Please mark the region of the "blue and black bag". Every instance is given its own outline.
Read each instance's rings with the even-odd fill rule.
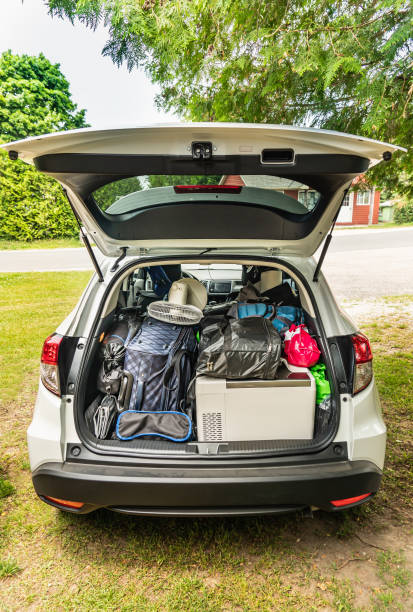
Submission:
[[[195,333],[192,327],[170,324],[148,317],[143,323],[135,337],[126,343],[126,351],[124,369],[133,375],[134,381],[128,410],[119,415],[116,430],[118,438],[128,440],[144,436],[159,437],[177,442],[190,439],[192,435],[192,423],[186,412],[186,392],[193,374],[197,351],[197,345]],[[168,428],[173,421],[175,425],[168,435]],[[170,413],[170,417],[161,416],[166,412]],[[177,431],[181,432],[181,436],[177,438]],[[136,427],[132,427],[135,421]],[[123,422],[127,430],[124,430]]]
[[[303,311],[301,308],[294,306],[276,306],[263,302],[257,302],[255,303],[238,303],[236,306],[236,317],[240,319],[251,317],[263,317],[269,319],[277,331],[283,336],[292,324],[298,325],[304,322]],[[234,308],[230,312],[234,317]]]

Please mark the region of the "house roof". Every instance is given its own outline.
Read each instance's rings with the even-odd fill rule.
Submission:
[[[278,190],[286,190],[309,189],[308,186],[296,181],[286,178],[267,175],[241,175],[241,179],[244,181],[245,186]]]

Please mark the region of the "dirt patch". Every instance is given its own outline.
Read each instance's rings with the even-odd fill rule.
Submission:
[[[344,309],[357,324],[365,326],[384,317],[406,321],[413,321],[413,296],[403,296],[399,299],[395,298],[352,300],[345,300],[341,303]]]

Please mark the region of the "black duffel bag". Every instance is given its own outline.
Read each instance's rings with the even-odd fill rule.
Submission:
[[[128,410],[119,414],[116,427],[116,436],[121,440],[127,441],[139,438],[145,438],[170,441],[175,442],[185,442],[191,440],[193,435],[193,427],[191,419],[188,415],[182,412],[170,411],[144,411]]]
[[[231,320],[225,319],[219,323],[214,323],[204,328],[200,339],[197,374],[230,379],[258,379],[271,380],[276,378],[276,373],[280,362],[282,343],[280,336],[269,320],[262,317],[246,317],[248,318]]]

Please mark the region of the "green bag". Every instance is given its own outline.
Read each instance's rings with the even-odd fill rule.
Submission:
[[[315,379],[316,387],[316,405],[320,404],[325,398],[331,394],[331,390],[329,382],[326,378],[325,373],[326,368],[325,364],[319,364],[313,365],[310,370]]]

